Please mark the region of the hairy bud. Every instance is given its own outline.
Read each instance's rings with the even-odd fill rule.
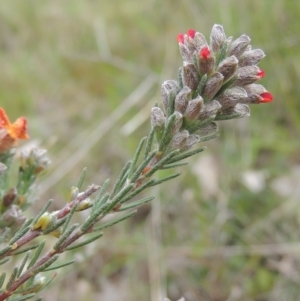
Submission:
[[[189,87],[185,86],[176,96],[175,101],[175,111],[177,111],[183,114],[185,111],[191,98],[191,90]]]
[[[152,127],[155,127],[160,128],[164,127],[166,118],[165,117],[163,111],[158,107],[153,107],[151,111],[151,123]]]
[[[235,87],[224,91],[217,99],[222,106],[223,109],[229,107],[234,107],[237,103],[242,102],[247,98],[247,94],[245,90],[243,88],[239,87]]]
[[[174,90],[174,94],[176,95],[179,89],[177,81],[173,80],[166,80],[168,81],[164,81],[161,87],[161,93],[163,106],[165,111],[167,112],[168,104],[169,100],[169,96],[172,90],[173,92]]]
[[[260,60],[264,58],[265,56],[264,52],[260,49],[252,49],[254,50],[249,50],[244,52],[243,54],[239,59],[239,66],[242,67],[246,66],[250,66],[258,64]]]
[[[183,66],[183,72],[184,84],[191,89],[194,90],[196,89],[199,83],[199,75],[197,69],[194,64],[188,64]]]
[[[251,41],[251,39],[246,35],[241,35],[241,36],[231,43],[229,47],[228,54],[229,55],[233,55],[237,57],[238,58],[242,55],[247,48]]]
[[[217,72],[214,74],[206,81],[203,92],[203,98],[207,101],[211,100],[219,90],[221,87],[223,83],[224,76],[221,73]]]
[[[239,62],[237,58],[235,56],[231,56],[226,58],[220,63],[217,71],[223,75],[224,77],[223,82],[225,82],[229,80],[234,74],[237,69],[238,63]]]
[[[204,104],[203,99],[201,96],[199,96],[195,99],[191,100],[188,104],[187,108],[184,115],[187,119],[192,120],[194,120],[198,118],[198,116],[199,116]]]
[[[210,37],[210,43],[212,50],[216,53],[220,51],[226,39],[226,36],[224,31],[223,26],[217,24],[213,26]]]

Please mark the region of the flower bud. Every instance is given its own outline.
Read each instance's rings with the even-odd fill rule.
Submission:
[[[191,98],[191,90],[189,87],[185,86],[176,96],[175,101],[175,111],[177,111],[183,114],[185,111],[188,105],[188,103]]]
[[[188,136],[185,144],[181,149],[183,151],[185,151],[191,148],[200,141],[200,137],[199,136],[195,134],[192,134]]]
[[[163,106],[166,112],[167,112],[168,105],[169,99],[169,93],[170,95],[171,91],[174,91],[175,96],[176,95],[179,89],[178,84],[175,80],[166,80],[168,81],[164,81],[161,87],[161,94]]]
[[[157,127],[159,129],[163,128],[165,124],[165,121],[166,119],[162,110],[158,107],[153,107],[151,111],[151,126],[153,127]]]
[[[242,101],[242,103],[253,104],[264,103],[271,102],[273,99],[273,95],[269,92],[261,85],[256,84],[252,84],[245,87],[244,88],[247,93],[247,97]]]
[[[260,49],[252,49],[254,50],[249,50],[244,52],[243,54],[239,59],[239,66],[242,67],[246,66],[257,65],[261,59],[263,59],[265,56],[264,52]]]
[[[183,66],[183,74],[184,82],[185,86],[189,87],[190,89],[195,90],[197,87],[199,83],[199,75],[197,69],[194,64],[190,63]]]
[[[218,132],[218,127],[216,123],[214,122],[212,122],[203,127],[198,130],[197,133],[200,137],[200,142],[203,138],[208,137],[214,135]]]
[[[226,39],[226,36],[222,25],[215,24],[212,29],[210,37],[210,43],[212,50],[216,53],[220,51]]]
[[[73,185],[70,189],[69,194],[68,192],[67,202],[70,202],[77,198],[78,194],[79,194],[79,190],[78,187],[74,186]]]
[[[21,209],[16,205],[11,205],[11,207],[6,211],[4,213],[2,217],[2,220],[7,227],[15,226],[19,227],[20,226],[25,222],[26,218],[23,214]]]
[[[224,76],[221,73],[217,72],[216,71],[206,82],[203,91],[203,98],[207,101],[211,100],[219,90],[221,87],[223,83]]]
[[[3,202],[2,202],[5,207],[9,207],[13,203],[16,198],[17,194],[17,190],[14,186],[13,188],[11,188],[7,191],[3,197]]]
[[[191,54],[192,55],[197,48],[196,42],[194,40],[194,36],[195,38],[196,31],[192,29],[191,29],[187,31],[187,41],[186,43]]]
[[[200,114],[201,111],[204,105],[203,99],[200,95],[195,99],[191,100],[188,104],[187,108],[184,115],[187,119],[192,120],[193,120],[197,119]]]
[[[180,149],[185,146],[187,139],[189,136],[189,134],[187,130],[186,130],[179,132],[173,136],[173,137],[170,144],[171,149]]]
[[[79,203],[76,209],[76,211],[82,211],[88,208],[92,205],[92,203],[90,199],[91,198],[88,198],[84,200]]]
[[[208,46],[203,46],[199,52],[198,56],[199,64],[199,71],[201,75],[208,74],[208,75],[212,73],[214,69],[215,61],[215,59],[211,52],[211,51]]]
[[[220,103],[218,101],[214,100],[210,101],[211,102],[206,103],[204,108],[200,114],[199,118],[198,119],[202,121],[207,119],[210,118],[214,118],[218,112],[221,108],[222,107]]]
[[[47,155],[47,150],[39,148],[34,146],[33,148],[27,149],[22,150],[20,155],[21,159],[21,166],[24,170],[25,169],[29,167],[35,167],[34,172],[34,174],[38,174],[49,166],[51,162]]]
[[[239,102],[241,102],[247,98],[247,94],[245,90],[243,88],[239,87],[233,87],[235,88],[228,89],[223,92],[217,99],[222,106],[223,109],[229,107],[233,107]]]
[[[232,55],[236,56],[238,58],[244,53],[249,44],[250,44],[251,40],[247,35],[241,35],[241,36],[231,43],[229,47],[228,54],[229,56]]]
[[[33,230],[39,230],[43,231],[50,227],[55,223],[57,219],[56,212],[48,213],[50,212],[45,212],[37,221],[32,227]]]
[[[225,82],[229,80],[234,74],[237,69],[238,63],[239,62],[237,58],[235,56],[231,56],[226,58],[220,63],[217,71],[223,75],[224,77],[223,82]]]
[[[262,78],[264,74],[257,66],[247,66],[239,68],[238,68],[235,75],[236,75],[237,78],[235,82],[234,83],[235,86],[245,86],[253,83],[258,80]]]
[[[234,107],[228,108],[219,112],[215,119],[216,120],[227,120],[235,118],[242,118],[246,116],[250,116],[250,110],[248,106],[244,104],[239,103]]]
[[[253,94],[258,94],[258,95],[267,91],[264,87],[263,85],[257,84],[252,84],[248,85],[242,88],[247,92],[248,95]]]
[[[202,34],[198,32],[196,32],[194,38],[194,43],[195,41],[197,51],[198,51],[204,46],[208,46],[206,39],[203,34]]]
[[[182,44],[184,43],[179,43],[179,48],[183,61],[187,63],[192,63],[193,61],[192,53],[187,46],[188,45]]]
[[[46,277],[42,276],[39,273],[35,275],[33,279],[33,282],[30,282],[30,284],[25,283],[22,287],[22,292],[24,295],[27,294],[36,293],[41,290],[41,289],[45,283]],[[28,285],[28,289],[26,291],[26,285]]]

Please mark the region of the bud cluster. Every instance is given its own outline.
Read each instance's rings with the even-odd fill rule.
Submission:
[[[30,149],[25,149],[21,151],[21,167],[23,171],[27,169],[33,169],[33,174],[37,174],[41,172],[47,168],[50,164],[51,162],[47,155],[47,150],[36,147],[34,147]]]
[[[264,76],[264,71],[258,68],[257,64],[265,55],[261,49],[251,49],[250,38],[246,35],[242,35],[234,41],[231,37],[227,38],[221,25],[214,25],[210,37],[210,44],[202,34],[191,29],[185,34],[179,34],[177,38],[181,55],[183,60],[183,65],[179,70],[179,76],[178,81],[168,80],[162,84],[161,91],[163,110],[157,107],[152,108],[151,121],[153,127],[155,127],[157,140],[160,144],[171,118],[175,119],[170,133],[172,138],[168,140],[168,149],[179,149],[184,152],[198,142],[211,139],[217,137],[217,126],[214,120],[223,120],[242,117],[251,115],[248,104],[258,104],[272,101],[273,97],[262,85],[255,83]]]

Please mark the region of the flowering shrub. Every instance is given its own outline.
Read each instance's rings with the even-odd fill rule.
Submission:
[[[218,137],[218,129],[216,121],[245,117],[250,115],[249,104],[258,104],[272,101],[272,95],[261,85],[256,83],[266,74],[256,66],[265,55],[261,49],[251,49],[249,36],[243,35],[235,40],[227,38],[222,26],[216,24],[212,30],[209,44],[202,34],[193,30],[178,35],[179,48],[183,61],[178,73],[178,80],[166,80],[161,87],[162,108],[156,105],[151,110],[151,129],[149,135],[141,140],[132,160],[126,164],[117,179],[112,190],[107,193],[108,179],[101,186],[92,184],[86,189],[82,190],[85,174],[85,169],[76,186],[70,188],[69,196],[64,207],[56,211],[48,211],[52,201],[48,201],[38,215],[28,220],[22,213],[32,204],[36,180],[41,173],[50,163],[45,150],[35,148],[22,151],[18,159],[15,154],[18,139],[28,139],[26,118],[20,117],[15,123],[11,124],[4,110],[0,107],[0,155],[1,161],[0,194],[0,265],[4,265],[11,257],[24,253],[22,263],[7,276],[3,271],[0,277],[0,300],[27,300],[46,287],[56,274],[47,279],[42,272],[59,269],[74,262],[55,263],[62,253],[84,246],[99,238],[103,235],[101,231],[134,215],[136,211],[132,209],[152,200],[153,196],[134,201],[130,201],[146,188],[158,185],[177,177],[179,172],[159,180],[153,177],[157,170],[170,169],[188,164],[183,160],[203,151],[204,147],[194,148],[198,143]],[[29,243],[41,235],[53,235],[58,239],[50,249],[41,255],[46,241],[33,245]],[[82,224],[71,224],[72,216],[81,210],[89,210],[89,215]],[[19,160],[19,175],[12,187],[9,178],[12,164]],[[108,214],[117,216],[114,221],[104,224],[100,221]],[[130,210],[120,217],[117,213]],[[82,236],[86,239],[74,245]],[[97,190],[98,196],[90,198]]]

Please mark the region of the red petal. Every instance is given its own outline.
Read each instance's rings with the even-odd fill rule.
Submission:
[[[184,44],[184,34],[178,34],[177,38],[178,42],[179,43]]]
[[[191,38],[193,39],[195,35],[196,31],[192,29],[190,29],[187,31],[187,35]]]
[[[267,103],[272,101],[273,99],[273,95],[269,92],[265,92],[261,94],[260,93],[261,99],[259,102],[262,103]]]
[[[25,140],[29,138],[28,134],[27,133],[27,122],[26,118],[22,117],[20,117],[12,124],[7,129],[8,134],[13,138],[16,139],[23,139]]]
[[[210,51],[208,47],[206,46],[205,46],[200,50],[200,54],[199,52],[200,57],[201,57],[206,60],[207,59],[210,57]]]
[[[265,75],[265,71],[264,70],[260,70],[257,74],[257,76],[260,76],[258,77],[263,78]]]
[[[6,127],[10,125],[10,122],[8,117],[6,113],[3,108],[0,107],[0,128]]]

